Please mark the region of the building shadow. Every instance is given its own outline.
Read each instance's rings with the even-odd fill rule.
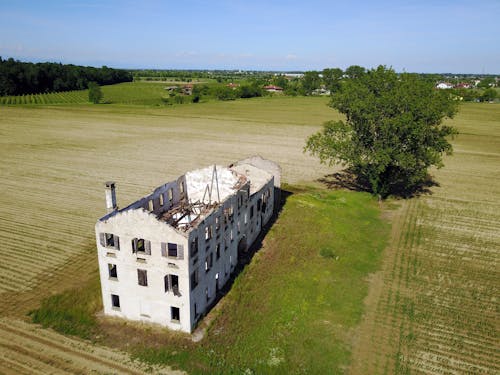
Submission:
[[[260,232],[253,243],[246,249],[238,252],[238,262],[228,281],[217,292],[214,300],[207,309],[205,313],[198,321],[197,325],[204,321],[203,317],[209,314],[218,303],[231,289],[234,282],[245,268],[250,263],[257,252],[262,248],[264,239],[269,231],[277,220],[289,196],[293,194],[291,191],[286,190],[275,187],[275,194],[277,205],[272,216],[266,224],[266,225],[262,227]]]

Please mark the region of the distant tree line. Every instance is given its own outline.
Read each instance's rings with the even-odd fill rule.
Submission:
[[[105,66],[101,68],[79,66],[70,64],[52,63],[34,63],[17,61],[11,58],[4,60],[0,57],[0,96],[9,95],[16,95],[33,94],[60,91],[78,90],[88,88],[90,82],[95,82],[101,85],[105,85],[133,81],[133,76],[129,71],[125,70],[109,68]]]

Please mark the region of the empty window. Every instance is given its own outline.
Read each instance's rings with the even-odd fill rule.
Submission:
[[[165,293],[170,291],[173,292],[175,296],[180,296],[179,289],[179,277],[176,275],[166,275],[164,278]]]
[[[151,242],[147,240],[140,238],[134,238],[132,241],[132,249],[134,253],[139,253],[149,255],[151,255]]]
[[[111,297],[112,307],[115,308],[119,309],[120,307],[120,300],[118,295],[112,294],[111,293]]]
[[[194,237],[191,243],[190,250],[190,256],[193,256],[197,254],[198,250],[198,238],[196,237]]]
[[[161,245],[161,253],[163,257],[167,257],[179,259],[183,259],[184,252],[183,249],[183,245],[181,245],[173,243],[166,243],[162,242]]]
[[[169,189],[168,190],[168,200],[171,201],[173,200],[173,189],[171,188]]]
[[[191,278],[190,276],[191,282],[191,290],[194,290],[198,284],[199,282],[199,280],[198,269],[195,269],[194,272],[191,273]]]
[[[211,253],[206,257],[205,264],[205,269],[207,273],[212,267],[213,263],[213,254]]]
[[[220,217],[215,217],[215,231],[218,232],[219,232],[220,228]]]
[[[159,197],[159,205],[162,206],[164,205],[164,198],[163,194],[160,194]]]
[[[216,259],[218,260],[220,257],[220,250],[221,246],[220,244],[216,244]]]
[[[209,226],[208,224],[205,228],[205,240],[208,240],[212,238],[212,232],[210,224]]]
[[[171,306],[171,320],[179,322],[180,320],[180,308]]]
[[[253,218],[254,214],[254,208],[253,204],[250,208],[250,218]]]
[[[184,183],[182,180],[179,184],[179,189],[181,193],[184,193]]]
[[[154,206],[153,201],[151,198],[148,202],[148,207],[149,211],[153,211],[154,210]]]
[[[113,234],[109,233],[100,233],[99,238],[100,236],[100,242],[101,246],[118,250],[120,249],[119,242],[119,237]]]
[[[117,269],[115,264],[108,264],[108,270],[110,279],[111,278],[117,278]]]
[[[178,247],[177,244],[172,243],[168,243],[168,256],[171,257],[177,257],[178,253],[177,251]]]
[[[142,286],[146,286],[148,285],[147,276],[147,270],[137,269],[138,279],[138,284]]]
[[[227,222],[231,221],[233,218],[234,212],[233,207],[232,205],[224,209],[224,214],[225,222],[227,225]]]
[[[248,220],[248,216],[246,212],[244,215],[244,224],[247,224]]]
[[[209,291],[208,286],[205,290],[206,297],[206,301],[209,301]]]

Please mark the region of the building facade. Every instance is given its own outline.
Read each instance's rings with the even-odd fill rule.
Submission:
[[[197,322],[213,304],[219,290],[227,283],[237,264],[239,252],[246,250],[256,239],[264,225],[270,220],[277,205],[276,192],[280,182],[280,167],[275,163],[256,156],[227,167],[212,166],[190,172],[157,188],[149,195],[122,209],[117,209],[115,184],[111,182],[106,183],[106,199],[108,214],[98,220],[95,227],[104,311],[106,315],[138,321],[158,323],[171,329],[192,332]]]

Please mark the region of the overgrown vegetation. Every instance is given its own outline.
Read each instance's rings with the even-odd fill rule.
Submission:
[[[166,331],[154,340],[140,339],[149,335],[148,329],[122,329],[120,340],[116,339],[116,325],[106,332],[106,324],[97,327],[102,342],[125,348],[123,342],[132,343],[131,351],[136,358],[149,363],[176,365],[192,373],[317,373],[341,373],[350,360],[351,339],[348,333],[360,320],[363,310],[363,300],[367,292],[366,276],[377,269],[381,252],[386,242],[389,226],[380,219],[380,211],[376,202],[369,194],[308,188],[302,188],[289,196],[277,223],[267,235],[264,246],[254,257],[250,265],[240,274],[214,314],[215,318],[204,340],[197,345]],[[34,320],[62,332],[87,338],[96,330],[94,314],[99,308],[100,293],[98,284],[94,282],[76,293],[72,291],[49,298],[32,315]],[[320,251],[326,247],[337,257],[323,256]]]

